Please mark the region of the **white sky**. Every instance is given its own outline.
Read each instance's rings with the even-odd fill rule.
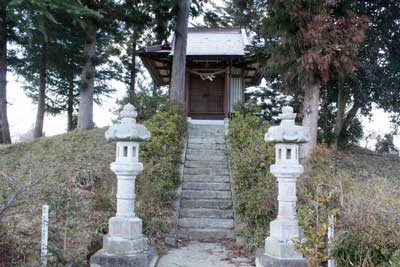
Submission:
[[[23,83],[17,79],[17,77],[11,73],[8,73],[8,80],[7,89],[9,106],[8,107],[8,114],[11,134],[14,141],[18,139],[19,135],[24,134],[33,128],[35,121],[37,108],[30,98],[25,95],[23,88]],[[117,107],[116,101],[124,96],[126,92],[126,87],[121,83],[113,82],[111,83],[116,92],[109,98],[102,97],[104,103],[100,106],[95,103],[94,110],[94,121],[97,127],[103,127],[111,124],[112,119],[115,117],[113,112]],[[67,121],[67,117],[66,113],[55,116],[49,115],[45,115],[44,126],[44,131],[46,136],[50,136],[60,134],[66,132]]]

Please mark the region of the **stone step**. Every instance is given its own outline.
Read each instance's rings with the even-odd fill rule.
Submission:
[[[205,149],[187,149],[186,152],[187,155],[193,154],[194,155],[200,155],[198,154],[207,155],[215,155],[224,156],[226,155],[225,150],[206,149]]]
[[[189,149],[208,149],[221,150],[225,150],[226,147],[225,144],[205,144],[193,143],[189,143],[187,147]]]
[[[226,168],[219,168],[213,169],[215,168],[192,168],[184,167],[184,175],[194,175],[213,176],[229,176],[229,170]]]
[[[188,142],[188,144],[208,144],[206,145],[216,144],[225,145],[225,139],[223,138],[194,138],[189,135]]]
[[[229,183],[230,181],[230,180],[229,176],[223,175],[225,176],[219,176],[201,175],[195,175],[185,174],[184,177],[184,182],[203,182],[208,183],[206,182],[225,183]]]
[[[193,161],[187,160],[186,162],[185,160],[184,166],[188,168],[215,168],[226,169],[228,168],[228,164],[225,162],[206,161]]]
[[[227,158],[225,154],[221,155],[220,155],[201,153],[192,154],[194,153],[190,154],[186,154],[186,160],[195,161],[204,161],[227,162]]]
[[[233,219],[226,219],[206,218],[202,218],[201,220],[197,218],[179,218],[178,220],[178,224],[180,227],[191,228],[224,228],[233,229],[234,224],[233,223]]]
[[[210,176],[211,174],[211,168],[189,168],[185,167],[184,170],[184,175],[203,175]]]
[[[205,182],[183,182],[182,187],[183,190],[226,190],[230,190],[230,184],[228,183],[223,183]]]
[[[234,231],[231,229],[212,229],[192,228],[180,228],[177,233],[179,238],[183,238],[187,239],[203,241],[213,241],[227,239],[232,239],[236,236],[234,236]]]
[[[224,134],[225,132],[225,126],[223,125],[195,125],[191,124],[190,126],[189,124],[188,131],[191,132],[209,132],[220,133]]]
[[[210,209],[201,209],[203,208],[197,209],[192,209],[184,208],[180,210],[180,217],[182,218],[186,217],[197,218],[213,218],[228,219],[232,219],[233,217],[233,210]]]
[[[181,208],[189,208],[193,209],[197,208],[218,209],[231,209],[233,205],[232,204],[232,200],[230,199],[182,199],[181,202]]]
[[[189,138],[207,139],[220,139],[224,140],[225,139],[225,135],[221,134],[207,133],[189,133]]]
[[[182,198],[187,199],[231,199],[231,191],[220,191],[202,190],[182,190]]]

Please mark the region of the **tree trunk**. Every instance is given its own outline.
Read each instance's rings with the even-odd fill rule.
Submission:
[[[306,143],[302,146],[303,150],[302,156],[304,159],[308,158],[316,146],[317,142],[318,124],[319,112],[320,90],[320,83],[319,81],[305,88],[304,98],[303,105],[303,126],[310,128],[310,141]]]
[[[0,133],[1,137],[0,141],[7,144],[11,143],[11,139],[7,111],[7,90],[6,92],[7,86],[7,35],[6,8],[6,4],[0,4],[0,127]]]
[[[190,0],[179,0],[179,7],[177,23],[175,34],[174,49],[173,61],[171,81],[170,90],[170,100],[179,103],[184,104],[185,90],[185,79],[186,57],[187,39],[188,25],[188,21],[190,4]]]
[[[78,123],[78,127],[82,130],[86,130],[94,128],[93,117],[93,99],[94,89],[95,67],[96,40],[96,32],[97,28],[95,23],[93,20],[89,19],[86,26],[85,33],[85,39],[83,56],[84,60],[84,65],[82,71],[81,79],[80,98],[79,112]]]
[[[343,128],[344,119],[346,104],[347,101],[345,92],[344,91],[343,82],[339,80],[338,86],[338,90],[337,109],[335,125],[335,140],[333,146],[334,149],[337,150],[339,144],[340,138]]]
[[[67,131],[71,131],[74,130],[75,127],[73,121],[74,102],[74,86],[73,77],[71,77],[69,81],[68,95],[67,104]]]
[[[39,79],[39,87],[38,106],[35,125],[33,135],[34,138],[39,138],[43,136],[43,129],[45,109],[46,88],[47,56],[48,51],[47,47],[47,43],[45,40],[42,45],[41,54],[40,64]]]
[[[344,137],[344,129],[347,129],[351,122],[357,114],[359,109],[360,109],[361,105],[357,100],[357,96],[354,96],[354,102],[352,107],[347,113],[344,117],[342,128],[338,139],[338,143],[341,143]]]
[[[131,48],[131,55],[130,74],[130,78],[129,93],[131,96],[135,95],[135,91],[136,73],[136,54],[137,38],[136,33],[134,33],[132,38],[131,43],[132,47]]]

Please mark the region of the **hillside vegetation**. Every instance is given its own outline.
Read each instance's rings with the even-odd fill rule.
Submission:
[[[61,135],[13,145],[0,146],[0,205],[14,193],[25,186],[27,190],[18,196],[15,205],[8,210],[0,221],[0,266],[39,266],[39,258],[41,231],[41,205],[50,204],[49,243],[49,266],[87,266],[90,255],[101,248],[101,237],[108,229],[108,219],[115,214],[116,179],[109,167],[115,158],[115,144],[107,142],[104,137],[105,129],[95,129],[90,131],[80,132],[76,131]],[[181,143],[186,130],[185,121],[180,108],[171,107],[164,111],[156,114],[144,123],[152,133],[151,139],[141,144],[140,159],[145,165],[145,171],[137,178],[137,200],[136,211],[144,222],[144,231],[155,245],[162,248],[164,235],[169,231],[172,206],[179,181],[177,170]]]
[[[339,266],[381,267],[400,266],[400,158],[375,154],[358,147],[351,147],[342,151],[334,152],[321,145],[312,156],[307,168],[307,173],[298,179],[298,211],[299,223],[303,227],[306,242],[297,242],[298,248],[307,256],[310,267],[324,266],[329,257],[335,257]],[[229,156],[231,163],[236,200],[235,209],[239,222],[235,230],[250,250],[264,245],[264,239],[268,235],[269,223],[276,217],[277,205],[277,196],[276,179],[269,171],[269,167],[274,161],[273,145],[265,142],[263,136],[269,127],[258,118],[245,113],[237,114],[230,124],[229,145]],[[333,251],[330,256],[327,247],[328,216],[335,216],[336,234]]]

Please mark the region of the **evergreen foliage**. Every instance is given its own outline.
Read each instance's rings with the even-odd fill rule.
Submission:
[[[394,138],[392,134],[385,134],[383,138],[380,136],[377,137],[376,150],[379,153],[391,154],[395,154],[395,155],[399,154],[399,148],[396,148],[395,144],[394,146]]]

